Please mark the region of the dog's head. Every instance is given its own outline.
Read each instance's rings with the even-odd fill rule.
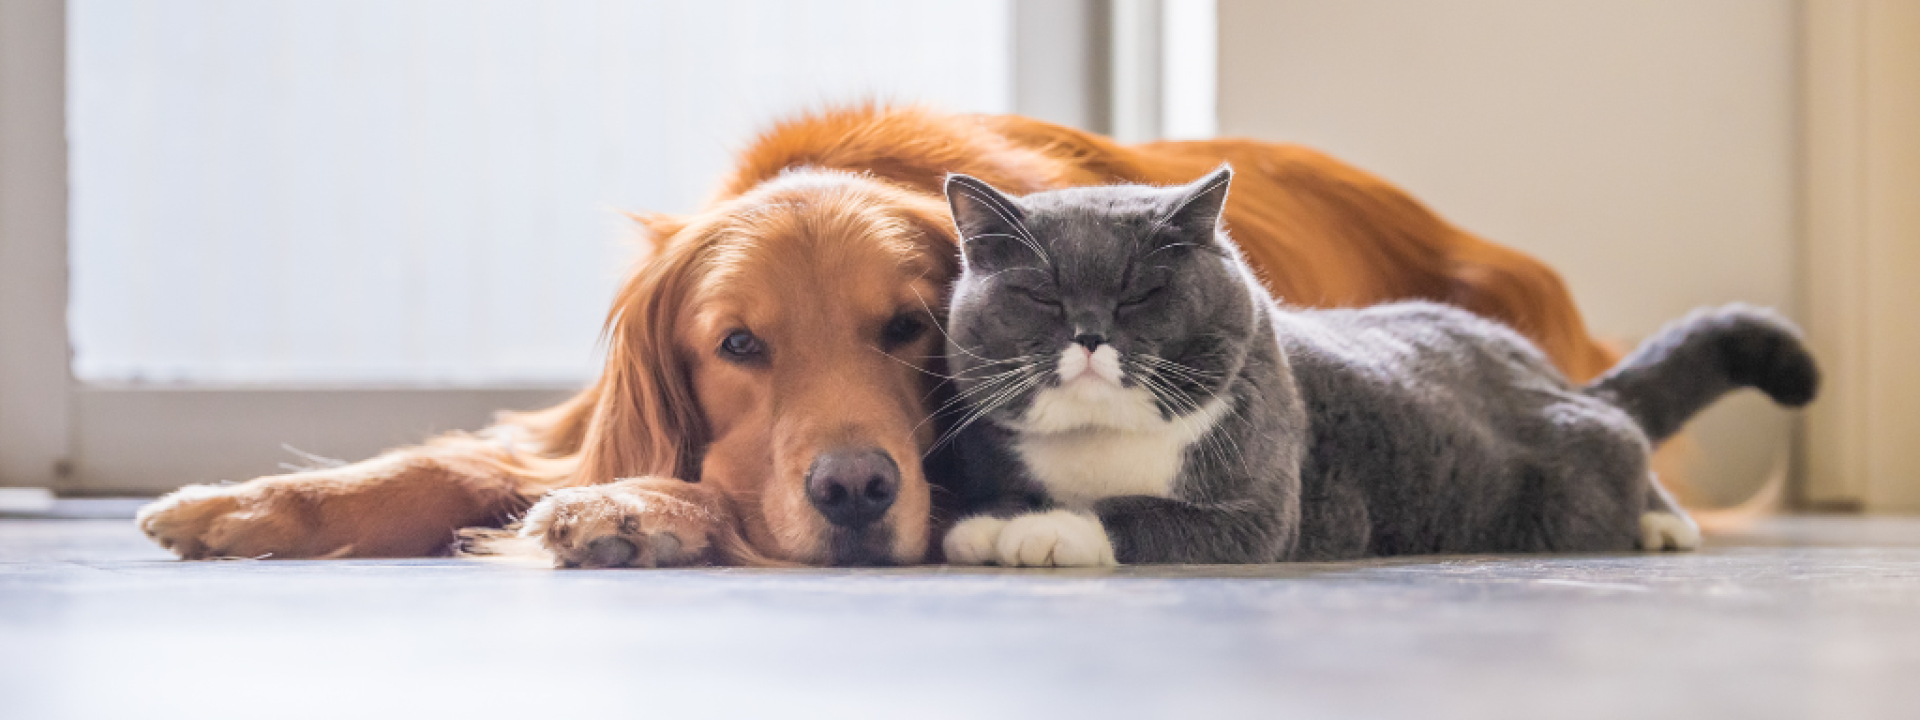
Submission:
[[[626,284],[609,321],[609,363],[583,453],[582,473],[598,481],[652,473],[715,485],[731,499],[747,541],[759,552],[776,559],[816,564],[881,564],[919,562],[927,549],[931,491],[920,460],[934,436],[927,405],[928,378],[942,371],[936,316],[957,266],[950,222],[939,200],[859,176],[828,172],[795,172],[683,221],[658,222],[656,252]]]

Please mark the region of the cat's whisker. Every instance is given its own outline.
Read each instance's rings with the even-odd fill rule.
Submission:
[[[925,369],[876,348],[871,348],[887,357],[927,375],[951,382],[966,381],[981,381],[1021,371],[1031,366],[1030,359],[1019,359],[995,363],[995,365],[1010,364],[1014,362],[1027,363],[1013,369],[981,375],[973,374],[981,371],[998,369],[983,366],[968,369],[955,374],[944,374]]]
[[[962,380],[990,383],[999,379],[1004,375],[1010,375],[1018,371],[1016,370],[1001,374],[982,378],[945,376],[941,382],[937,383],[922,397],[922,401],[930,401],[944,389],[957,385]],[[965,392],[955,391],[955,397],[948,400],[929,414],[936,415],[946,408],[964,399],[978,390],[978,386]]]
[[[1044,269],[1035,267],[1017,266],[1000,270],[980,278],[979,281],[983,283],[996,277],[1001,274],[1018,271],[1038,272],[1044,274],[1048,272]]]
[[[1179,390],[1171,380],[1145,364],[1137,361],[1132,363],[1137,371],[1137,375],[1152,394],[1177,411],[1173,419],[1191,434],[1195,431],[1194,424],[1204,412],[1204,408],[1190,395]],[[1195,439],[1203,443],[1201,450],[1203,456],[1212,455],[1219,462],[1225,463],[1235,458],[1243,458],[1244,454],[1238,447],[1236,441],[1222,433],[1209,431],[1199,433]],[[1231,412],[1238,413],[1209,389],[1215,401],[1221,402]],[[1152,357],[1144,355],[1137,357]]]
[[[1222,374],[1214,372],[1200,370],[1150,356],[1143,355],[1141,364],[1163,370],[1177,373],[1184,377],[1203,378],[1218,378]]]
[[[1143,363],[1137,362],[1143,371],[1149,372],[1161,378],[1176,389],[1185,385],[1191,385],[1212,392],[1208,386],[1215,381],[1214,374],[1196,370],[1146,355],[1142,355],[1137,358],[1158,360],[1164,364],[1156,367]]]
[[[958,436],[976,422],[1029,388],[1044,380],[1046,374],[1036,374],[994,395],[976,406],[973,411],[958,425],[951,429],[929,447],[928,455]]]
[[[1202,385],[1202,389],[1206,391],[1213,400],[1218,403],[1226,410],[1228,417],[1240,418],[1241,414],[1239,409],[1232,403],[1223,398],[1213,389]],[[1244,453],[1238,445],[1238,441],[1229,434],[1221,434],[1220,439],[1228,448],[1223,448],[1222,459],[1226,460],[1224,449],[1231,449],[1234,459],[1244,459]]]
[[[1233,404],[1220,397],[1219,393],[1212,387],[1213,380],[1187,377],[1186,383],[1206,392],[1212,399],[1226,408],[1230,416],[1239,416],[1239,411]],[[1203,375],[1213,375],[1209,373],[1184,366],[1174,362],[1148,355],[1142,355],[1141,358],[1147,358],[1164,363],[1163,367],[1176,375],[1186,374]],[[1174,383],[1170,378],[1166,378],[1157,371],[1150,371],[1157,377],[1161,377],[1171,385],[1176,385],[1171,390],[1182,393],[1184,400],[1198,412],[1199,404],[1188,394],[1178,388],[1179,383]],[[1244,457],[1244,453],[1238,448],[1237,441],[1230,437],[1225,437],[1223,441],[1232,444],[1233,456]],[[1221,459],[1226,460],[1225,448],[1222,448]]]
[[[1204,247],[1202,244],[1181,242],[1179,243],[1170,243],[1159,247],[1136,259],[1135,262],[1142,262],[1156,254],[1164,251],[1180,247]]]
[[[932,412],[911,430],[916,431],[927,423],[943,415],[959,406],[962,411],[966,410],[963,404],[976,395],[1000,392],[1025,379],[1021,373],[1029,373],[1041,368],[1037,365],[1030,365],[997,376],[963,392],[957,394]],[[1044,378],[1044,372],[1039,375]]]
[[[965,391],[960,392],[930,413],[930,417],[936,417],[974,396],[994,391],[1010,383],[1023,379],[1021,371],[1016,370],[983,382]]]
[[[1127,368],[1150,394],[1173,411],[1170,420],[1178,425],[1198,443],[1198,452],[1201,458],[1224,465],[1233,459],[1230,455],[1238,456],[1237,447],[1230,453],[1222,438],[1223,434],[1208,428],[1197,427],[1205,411],[1191,396],[1180,391],[1173,380],[1163,375],[1144,359],[1151,358],[1167,365],[1179,365],[1147,354],[1137,354],[1123,358],[1123,368]]]
[[[1028,363],[1041,360],[1049,360],[1053,359],[1053,355],[1049,354],[1034,354],[994,361],[987,361],[979,363],[974,369],[988,369],[999,366]]]
[[[1175,411],[1171,419],[1190,435],[1196,435],[1195,439],[1203,443],[1200,448],[1202,457],[1215,456],[1217,460],[1225,461],[1224,448],[1220,448],[1210,432],[1195,433],[1194,423],[1202,411],[1191,399],[1181,394],[1169,384],[1168,380],[1152,370],[1136,365],[1139,378],[1150,393]]]
[[[943,374],[927,369],[887,352],[879,347],[870,345],[868,348],[879,354],[904,366],[926,375],[948,381],[957,380],[955,376]]]
[[[976,396],[993,393],[1002,390],[1023,379],[1030,374],[1044,378],[1050,370],[1043,363],[1032,361],[1052,359],[1049,354],[1032,354],[995,361],[984,361],[980,367],[971,368],[949,378],[950,383],[964,380],[978,383],[973,387],[958,392],[911,429],[916,431],[927,423],[942,416]],[[969,373],[996,368],[1009,364],[1016,364],[1014,368],[979,376],[970,376]]]
[[[984,360],[977,364],[981,366],[1006,364],[1045,357],[1052,357],[1052,355],[1030,355],[991,361]],[[909,359],[924,360],[942,359],[946,357],[943,353],[933,355],[907,356],[895,356]]]
[[[1218,378],[1223,375],[1217,372],[1205,371],[1163,358],[1149,354],[1136,354],[1132,356],[1136,360],[1192,377],[1209,378]]]
[[[1145,363],[1157,366],[1174,368],[1196,373],[1212,375],[1219,374],[1213,371],[1206,371],[1162,357],[1148,353],[1134,353],[1132,357]]]
[[[1023,363],[1013,368],[987,374],[983,375],[969,375],[964,373],[956,378],[964,380],[984,380],[1036,369],[1040,367],[1037,363]],[[986,368],[976,369],[979,370],[985,370]]]
[[[1004,233],[983,233],[970,236],[967,240],[974,240],[998,237],[1011,239],[1019,242],[1030,250],[1039,255],[1042,261],[1049,265],[1051,264],[1044,254],[1036,244],[1032,242],[1026,237],[1011,235]]]
[[[977,371],[987,369],[989,365],[995,366],[1013,363],[1021,363],[1044,357],[1040,355],[1033,355],[988,363],[983,363],[981,367],[972,368],[957,374],[949,375],[922,368],[899,357],[886,352],[875,346],[869,348],[892,360],[921,373],[941,380],[923,396],[922,401],[930,399],[939,392],[942,387],[964,380],[986,382],[1028,371],[1033,367],[1031,363],[1018,366],[1011,370],[980,376],[975,376],[968,374]],[[929,417],[936,416],[943,410],[962,400],[972,392],[960,394],[931,413]],[[928,359],[942,356],[923,356]]]
[[[963,399],[974,396],[1011,378],[1017,378],[1028,372],[1045,372],[1042,366],[1035,363],[1027,363],[1009,371],[995,372],[981,376],[963,376],[955,380],[968,380],[968,382],[977,382],[973,388],[956,393],[956,399]]]
[[[1004,372],[983,380],[975,387],[957,394],[957,399],[965,399],[982,393],[1005,383],[1021,379],[1026,375],[1040,370],[1038,365],[1029,365]]]
[[[913,291],[918,302],[930,318],[934,318],[932,325],[947,341],[948,347],[956,349],[969,356],[985,362],[992,362],[987,359],[975,353],[961,344],[953,338],[937,319],[939,317],[931,308],[924,297],[920,295],[918,289],[914,287]]]

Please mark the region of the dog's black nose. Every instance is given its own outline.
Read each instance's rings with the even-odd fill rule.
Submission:
[[[1080,334],[1075,336],[1074,342],[1084,347],[1090,352],[1097,350],[1098,347],[1106,342],[1104,335],[1096,334]]]
[[[851,528],[864,527],[883,517],[896,498],[899,486],[899,468],[886,452],[874,449],[828,451],[817,457],[807,474],[806,487],[809,500],[833,525]]]

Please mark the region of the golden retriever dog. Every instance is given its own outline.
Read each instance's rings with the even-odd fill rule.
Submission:
[[[185,558],[421,556],[448,552],[461,529],[519,522],[519,533],[566,566],[659,566],[693,564],[899,564],[925,561],[941,501],[938,463],[922,463],[934,440],[943,393],[940,325],[946,287],[957,271],[955,232],[940,190],[945,176],[958,171],[1016,192],[1112,182],[1181,183],[1229,160],[1239,172],[1226,215],[1228,227],[1276,294],[1292,304],[1347,307],[1416,297],[1450,303],[1506,322],[1538,342],[1569,376],[1584,381],[1610,365],[1614,357],[1591,338],[1558,275],[1533,258],[1457,229],[1387,182],[1309,149],[1245,140],[1119,144],[1103,137],[1022,117],[949,115],[923,109],[866,106],[812,114],[777,125],[748,147],[707,208],[687,217],[641,216],[651,245],[620,291],[605,324],[605,370],[589,388],[554,409],[507,415],[480,433],[447,435],[355,464],[177,491],[142,509],[136,522],[151,538]]]

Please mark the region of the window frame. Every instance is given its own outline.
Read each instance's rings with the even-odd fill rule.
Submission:
[[[573,385],[445,387],[387,386],[143,386],[84,383],[73,377],[68,321],[67,3],[63,0],[10,0],[0,4],[0,487],[45,487],[64,495],[156,494],[193,482],[240,481],[310,462],[299,452],[353,461],[442,432],[483,428],[500,409],[536,409],[561,401],[582,387]],[[1112,123],[1105,88],[1109,53],[1107,0],[1013,0],[1014,111],[1100,131]],[[1031,31],[1035,26],[1056,29],[1044,37]],[[1078,30],[1060,38],[1061,27]]]

